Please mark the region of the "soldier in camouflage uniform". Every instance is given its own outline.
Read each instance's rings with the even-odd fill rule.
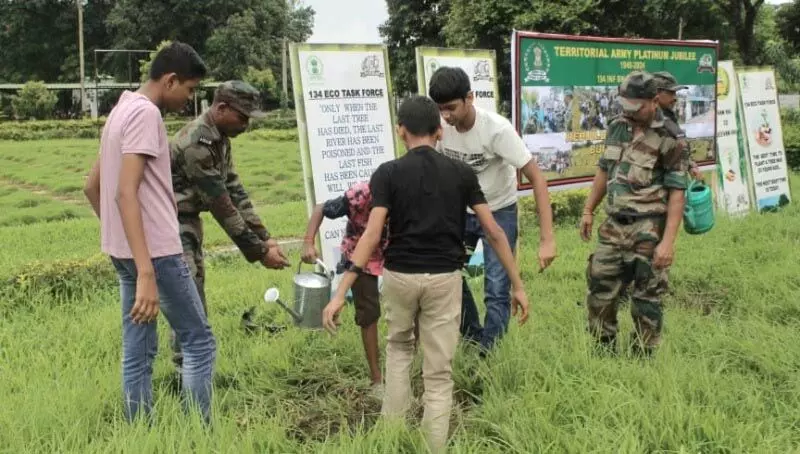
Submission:
[[[678,118],[673,109],[677,101],[676,94],[677,91],[690,88],[684,85],[679,85],[675,77],[670,73],[666,71],[661,71],[653,73],[657,83],[658,90],[657,100],[659,107],[662,111],[664,118],[665,127],[673,137],[686,143],[686,151],[689,156],[690,162],[690,172],[695,179],[702,179],[702,174],[691,156],[691,151],[686,138],[685,132],[680,128]]]
[[[270,238],[270,234],[256,213],[233,165],[230,139],[245,131],[251,118],[259,118],[265,115],[258,107],[260,95],[256,89],[242,81],[229,81],[220,85],[215,93],[213,104],[208,111],[182,128],[176,135],[171,145],[172,182],[177,204],[181,238],[185,259],[193,274],[206,314],[207,308],[204,288],[205,274],[203,259],[203,228],[200,212],[210,212],[245,257],[248,262],[260,262],[267,268],[281,269],[289,264],[276,241]],[[182,357],[178,344],[173,341],[174,361],[177,367],[181,367]]]
[[[689,163],[684,144],[673,137],[666,129],[656,102],[657,90],[656,80],[651,74],[637,71],[628,75],[619,88],[619,100],[624,114],[613,119],[609,126],[604,152],[600,159],[591,192],[586,203],[581,224],[581,235],[585,242],[590,240],[595,209],[607,194],[605,210],[609,217],[598,228],[599,245],[589,259],[587,270],[588,290],[586,300],[589,330],[603,345],[615,351],[618,326],[617,317],[620,289],[633,282],[631,317],[634,321],[633,352],[649,354],[659,344],[663,322],[661,300],[668,287],[668,268],[673,260],[674,244],[682,218]]]
[[[689,165],[690,173],[696,180],[703,180],[702,174],[691,156],[691,148],[685,135],[685,131],[680,128],[678,118],[674,110],[674,106],[677,101],[676,92],[685,89],[689,88],[684,85],[679,85],[676,78],[670,73],[666,71],[662,71],[653,73],[657,86],[657,102],[662,114],[664,118],[664,127],[670,134],[674,138],[679,141],[684,148],[689,160]],[[630,286],[625,286],[620,292],[619,298],[621,302],[628,300],[631,292]]]

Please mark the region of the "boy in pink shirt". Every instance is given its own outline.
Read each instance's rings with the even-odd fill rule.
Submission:
[[[211,382],[216,354],[216,342],[203,310],[198,292],[187,265],[183,260],[171,174],[167,133],[160,110],[179,111],[191,97],[195,88],[207,72],[206,66],[194,49],[184,43],[174,42],[157,54],[153,60],[148,80],[135,92],[125,91],[109,115],[102,133],[99,158],[91,170],[84,191],[101,223],[101,250],[109,256],[119,276],[122,311],[123,341],[123,386],[125,416],[130,422],[142,411],[149,417],[152,406],[152,369],[158,346],[157,317],[161,310],[179,338],[184,353],[183,386],[186,407],[197,404],[205,421],[210,422]]]

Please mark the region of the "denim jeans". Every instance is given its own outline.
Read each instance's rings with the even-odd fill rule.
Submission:
[[[476,216],[468,213],[466,222],[465,241],[471,244],[479,239],[483,240],[484,256],[484,284],[486,312],[484,326],[481,328],[477,306],[464,278],[463,281],[462,313],[461,334],[465,339],[478,343],[485,350],[490,350],[497,340],[501,339],[507,330],[510,317],[510,279],[493,248],[484,239],[484,232]],[[493,212],[494,219],[503,230],[508,239],[512,252],[514,252],[518,234],[517,203]]]
[[[184,353],[183,377],[184,408],[187,412],[194,405],[198,406],[205,423],[210,422],[210,409],[212,398],[212,378],[216,355],[216,341],[203,310],[201,300],[188,267],[180,254],[152,259],[158,291],[160,311],[176,333]],[[119,259],[112,257],[112,262],[118,273],[122,306],[123,346],[122,374],[125,418],[131,422],[141,411],[149,417],[152,410],[152,382],[153,364],[158,348],[157,320],[146,324],[133,323],[130,313],[135,303],[137,276],[136,266],[132,259]]]

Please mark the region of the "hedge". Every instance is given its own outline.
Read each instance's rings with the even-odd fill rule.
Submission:
[[[108,258],[100,254],[84,259],[45,261],[34,261],[14,270],[0,282],[0,317],[8,317],[14,312],[27,309],[32,311],[37,305],[46,304],[55,306],[88,297],[104,290],[111,290],[118,285],[117,276]]]
[[[99,139],[106,118],[100,118],[96,121],[91,119],[73,120],[19,121],[0,122],[0,140],[24,141],[31,140],[64,139],[76,138],[81,139]],[[251,121],[249,130],[296,130],[296,119],[293,111],[272,111],[265,119]],[[172,136],[191,120],[171,117],[167,117],[165,123],[168,133]]]

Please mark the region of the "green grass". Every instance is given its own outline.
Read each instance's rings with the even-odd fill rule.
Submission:
[[[606,358],[591,355],[585,329],[585,262],[596,242],[582,243],[573,227],[557,231],[559,258],[543,275],[535,272],[536,230],[525,216],[519,257],[532,307],[530,323],[520,328],[515,323],[494,357],[481,363],[470,350],[459,351],[454,368],[456,409],[452,421],[452,452],[499,453],[558,452],[681,452],[686,453],[795,452],[800,444],[800,383],[795,375],[800,367],[800,283],[797,253],[800,242],[800,208],[795,204],[783,212],[731,220],[720,217],[714,230],[703,236],[680,235],[666,304],[664,345],[653,360],[645,362],[628,357]],[[157,425],[150,430],[122,422],[120,399],[120,326],[115,281],[98,282],[98,290],[60,298],[28,296],[25,305],[0,322],[0,431],[0,452],[293,452],[324,453],[419,452],[422,445],[416,429],[420,410],[415,405],[408,427],[385,426],[378,421],[379,404],[366,398],[368,375],[351,307],[346,307],[339,336],[293,329],[278,335],[247,335],[238,327],[242,311],[256,305],[258,321],[290,324],[288,317],[276,306],[266,307],[260,298],[267,287],[276,285],[289,301],[293,270],[269,271],[233,255],[212,260],[206,274],[211,323],[220,344],[215,381],[215,429],[205,434],[194,421],[183,418],[170,376],[168,332],[162,317],[159,355],[155,367]],[[67,255],[71,237],[97,241],[87,228],[76,227],[72,237],[57,236],[51,243],[40,240],[40,248]],[[631,330],[629,305],[620,311],[621,334]],[[29,250],[10,243],[5,255],[28,254]],[[417,361],[414,382],[419,394],[421,372]],[[0,229],[6,239],[22,228]],[[470,282],[480,297],[482,278]],[[381,344],[387,327],[381,320]],[[58,236],[68,229],[52,229]],[[60,225],[82,225],[79,220]]]
[[[26,141],[22,142],[0,141],[0,179],[21,185],[37,186],[53,194],[83,201],[82,190],[86,176],[98,153],[99,141],[92,139],[71,139],[63,140]],[[234,163],[246,189],[256,205],[275,204],[305,200],[300,159],[298,145],[294,142],[262,140],[258,138],[258,134],[246,134],[233,140]]]
[[[71,203],[54,199],[48,196],[33,192],[10,185],[0,183],[0,227],[19,225],[28,225],[40,222],[56,221],[87,217],[91,215],[91,211],[87,205]]]
[[[100,253],[100,225],[89,209],[85,208],[92,216],[64,221],[44,222],[0,228],[0,242],[8,252],[0,255],[0,279],[14,274],[18,268],[32,261],[72,260],[84,258]],[[308,218],[304,202],[289,202],[279,205],[257,207],[257,211],[273,236],[279,239],[303,238]],[[236,247],[212,216],[205,212],[202,216],[204,221],[205,247]]]

